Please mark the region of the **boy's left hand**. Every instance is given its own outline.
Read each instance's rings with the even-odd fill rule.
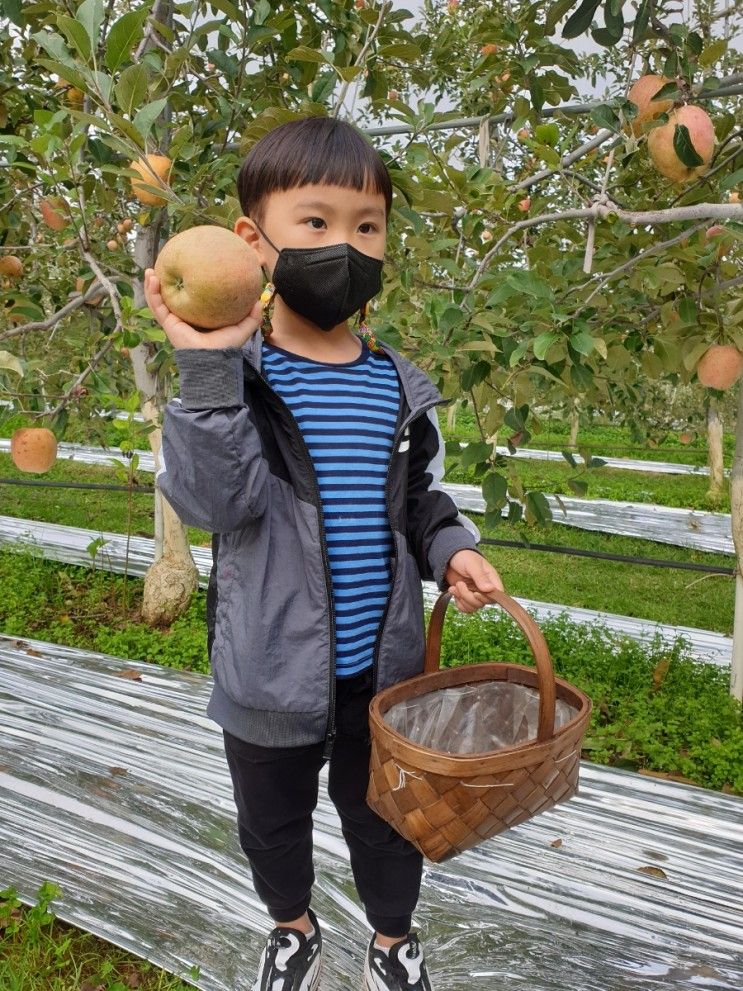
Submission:
[[[462,613],[470,613],[495,600],[486,594],[494,589],[505,591],[500,575],[481,554],[471,550],[464,549],[455,553],[450,559],[445,572],[445,579],[450,586],[448,590],[453,596],[456,608]]]

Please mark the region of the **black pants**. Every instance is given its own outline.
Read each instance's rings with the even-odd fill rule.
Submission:
[[[314,879],[312,836],[312,814],[318,801],[318,776],[323,763],[323,743],[298,747],[269,748],[248,743],[223,730],[226,756],[234,786],[239,842],[249,861],[255,889],[275,922],[289,922],[303,915],[310,903]],[[336,737],[329,767],[328,792],[338,812],[359,896],[371,926],[383,936],[406,937],[419,895],[422,873],[422,854],[369,807],[365,799],[368,784],[370,752],[368,706],[373,692],[371,667],[357,676],[337,679],[336,702]]]

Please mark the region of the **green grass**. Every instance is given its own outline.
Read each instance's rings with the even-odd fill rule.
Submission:
[[[678,432],[668,432],[657,445],[647,441],[643,443],[634,438],[629,428],[613,425],[604,425],[596,422],[590,425],[581,425],[578,435],[578,449],[586,445],[597,457],[603,453],[612,457],[626,456],[639,460],[656,460],[698,465],[705,465],[707,461],[706,437],[702,430],[688,446],[680,441]],[[568,448],[570,425],[566,422],[545,419],[541,432],[533,434],[528,443],[519,446],[537,449],[561,450]],[[458,439],[463,441],[480,440],[481,436],[471,408],[463,407],[458,410],[454,432],[447,429],[447,413],[439,411],[439,415],[442,431],[447,439]],[[734,433],[726,432],[723,437],[724,464],[728,469],[732,462],[735,444]],[[507,431],[503,430],[499,436],[499,444],[506,446]]]
[[[517,475],[527,490],[535,489],[546,493],[585,498],[598,498],[694,509],[703,511],[730,512],[730,495],[727,481],[719,498],[708,498],[709,479],[705,476],[663,474],[606,467],[572,469],[567,462],[531,461],[515,458],[510,460],[504,473]],[[463,468],[451,465],[451,459],[447,459],[448,466],[445,481],[481,485],[482,471],[478,474],[473,467]],[[568,483],[568,479],[575,479],[588,484],[585,494],[575,492]]]
[[[61,892],[59,886],[45,881],[39,888],[36,903],[29,907],[22,905],[13,886],[0,892],[0,988],[4,991],[128,991],[185,991],[193,987],[150,963],[97,937],[55,918],[51,903]]]

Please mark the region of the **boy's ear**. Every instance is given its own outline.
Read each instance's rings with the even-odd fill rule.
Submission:
[[[264,270],[266,270],[267,260],[262,249],[261,236],[250,217],[242,216],[235,221],[234,232],[249,244],[255,251]]]

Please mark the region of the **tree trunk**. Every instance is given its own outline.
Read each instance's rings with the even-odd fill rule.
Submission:
[[[712,500],[719,500],[722,493],[724,482],[723,459],[723,427],[717,411],[717,403],[714,398],[710,398],[707,405],[707,433],[708,449],[709,483],[707,497]]]
[[[577,445],[579,426],[579,413],[576,405],[574,405],[571,412],[570,421],[570,429],[569,446],[574,447]]]
[[[450,432],[454,431],[458,412],[461,405],[461,399],[455,399],[449,406],[447,412],[447,427]]]
[[[155,481],[154,518],[155,550],[153,563],[145,573],[142,613],[143,620],[152,627],[169,625],[187,609],[198,586],[199,574],[191,555],[186,529],[161,493]],[[130,351],[135,383],[142,401],[141,411],[146,421],[155,425],[148,438],[154,458],[156,472],[161,467],[162,413],[168,398],[164,393],[162,380],[147,369],[147,363],[155,356],[155,343],[144,341]],[[134,258],[141,271],[153,266],[160,247],[162,211],[157,220],[139,231],[134,248]],[[154,16],[158,22],[168,25],[172,24],[172,5],[170,0],[159,0]],[[142,281],[134,281],[134,302],[137,309],[146,306]],[[170,108],[166,106],[161,118],[170,121]],[[145,48],[152,46],[151,38]]]
[[[733,642],[730,685],[730,694],[743,703],[743,581],[741,574],[743,567],[743,386],[738,383],[738,403],[735,435],[736,443],[730,479],[731,511],[731,521],[732,535],[736,553],[735,600]]]

